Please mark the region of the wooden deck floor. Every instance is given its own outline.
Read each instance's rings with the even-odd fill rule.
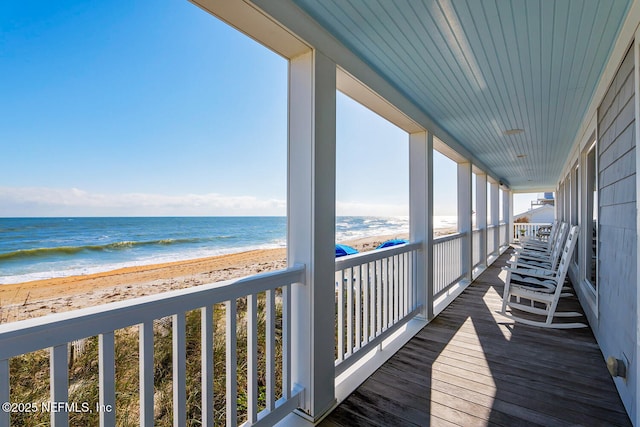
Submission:
[[[380,368],[326,418],[320,425],[346,427],[366,425],[389,426],[431,425],[438,426],[476,426],[497,425],[504,426],[631,425],[590,329],[568,330],[549,330],[517,324],[498,314],[504,282],[500,269],[508,258],[506,253],[489,268],[455,301]],[[573,306],[577,301],[562,301]]]

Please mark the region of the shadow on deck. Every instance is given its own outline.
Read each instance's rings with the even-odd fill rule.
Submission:
[[[550,330],[517,324],[497,313],[501,306],[505,274],[500,270],[512,252],[507,251],[446,309],[370,377],[322,422],[322,426],[344,426],[367,425],[390,426],[425,425],[502,426],[527,425],[555,426],[578,425],[631,425],[592,333],[590,329]],[[574,297],[563,299],[562,304],[576,305],[577,301]]]

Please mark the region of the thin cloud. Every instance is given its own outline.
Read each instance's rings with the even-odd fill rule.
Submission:
[[[77,188],[19,187],[0,187],[0,216],[5,217],[46,216],[166,216],[271,215],[286,216],[286,200],[276,199],[262,199],[255,196],[230,196],[217,193],[172,195],[149,193],[131,193],[115,194],[93,192]],[[340,216],[408,216],[408,205],[381,204],[350,201],[346,202],[336,201],[336,214]]]
[[[346,202],[336,201],[336,214],[339,216],[408,216],[409,212],[409,208],[408,205],[380,204],[361,202]]]
[[[134,193],[114,194],[96,193],[76,188],[64,189],[41,187],[24,187],[20,188],[0,187],[0,216],[87,216],[98,215],[145,216],[174,215],[284,215],[286,211],[286,201],[277,199],[263,199],[253,196],[229,196],[216,193],[175,195],[169,195],[145,193]]]

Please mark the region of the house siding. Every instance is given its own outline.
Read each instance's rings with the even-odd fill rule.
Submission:
[[[598,110],[598,189],[599,217],[598,242],[598,316],[589,315],[593,330],[605,358],[612,356],[626,361],[629,374],[627,380],[616,378],[615,383],[632,420],[637,412],[636,383],[637,356],[636,351],[637,284],[636,181],[634,71],[634,56],[632,48],[627,54]]]

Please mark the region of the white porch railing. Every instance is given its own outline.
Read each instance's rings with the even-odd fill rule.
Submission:
[[[482,237],[482,230],[478,229],[474,230],[473,229],[472,246],[473,244],[472,253],[472,263],[474,269],[483,263],[482,255],[482,251],[481,249],[483,244]]]
[[[496,252],[498,248],[496,248],[495,239],[495,233],[499,231],[497,227],[494,225],[489,225],[487,228],[487,257],[489,257]]]
[[[508,241],[508,225],[505,223],[501,223],[499,227],[500,231],[499,232],[499,240],[500,248],[502,248],[508,246],[509,242]]]
[[[56,402],[69,403],[70,393],[68,361],[68,343],[88,337],[98,336],[99,402],[87,402],[99,415],[100,425],[116,425],[116,407],[117,401],[114,332],[132,326],[138,326],[139,340],[139,387],[140,425],[153,426],[154,422],[154,320],[171,317],[173,413],[173,425],[185,425],[187,416],[186,375],[186,312],[200,310],[200,326],[201,402],[192,403],[201,407],[202,425],[212,426],[214,422],[214,305],[221,303],[225,306],[225,327],[226,425],[233,426],[238,425],[238,366],[246,366],[247,386],[241,393],[246,396],[247,425],[273,424],[298,407],[301,389],[291,383],[290,284],[304,282],[304,266],[298,266],[284,270],[258,275],[247,278],[206,285],[23,321],[0,325],[0,402],[12,402],[9,359],[42,349],[49,349],[50,376],[49,380],[50,395],[49,402],[27,402],[38,406],[29,409],[43,411],[47,403]],[[69,408],[50,412],[51,424],[57,426],[69,425]],[[237,360],[238,334],[246,322],[246,360]],[[264,330],[264,342],[259,342],[262,348],[265,378],[258,378],[258,330]],[[0,413],[0,426],[9,426],[13,415],[3,407]],[[238,317],[238,300],[246,298],[246,320]],[[258,294],[264,303],[260,318],[264,315],[265,325],[258,327]],[[259,384],[267,384],[261,391],[265,399],[259,404]],[[277,315],[276,300],[282,303],[281,316]],[[281,327],[280,345],[277,345],[276,329]],[[276,366],[277,349],[281,350],[282,358]],[[282,384],[282,390],[276,390],[276,381]],[[135,357],[135,347],[129,357]]]
[[[513,223],[514,236],[514,240],[519,241],[523,237],[529,238],[537,236],[538,230],[541,226],[549,226],[552,224],[546,223]]]
[[[416,282],[417,253],[422,247],[422,243],[412,243],[337,259],[335,264],[336,296],[336,376],[341,374],[382,341],[419,313],[421,307],[418,303]]]
[[[464,240],[468,238],[468,233],[457,233],[449,235],[434,238],[433,255],[433,263],[434,273],[433,277],[434,287],[433,294],[435,300],[445,292],[450,286],[454,285],[461,280],[466,273],[466,269],[462,262],[463,258],[463,254]]]

